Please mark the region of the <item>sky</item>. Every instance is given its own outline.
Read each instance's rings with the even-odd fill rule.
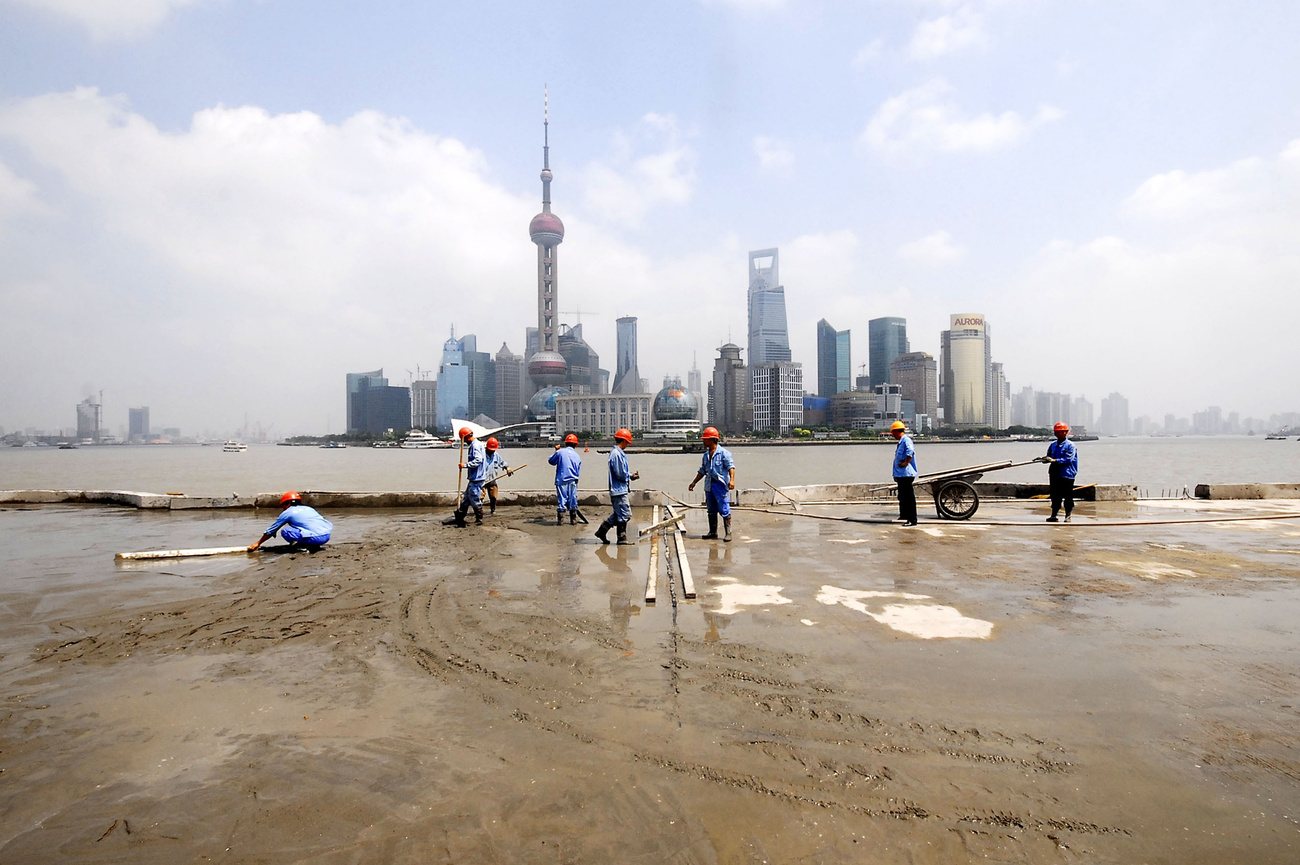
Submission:
[[[612,370],[617,316],[638,316],[639,369],[653,386],[698,364],[708,377],[719,344],[746,341],[747,251],[778,246],[794,360],[803,362],[805,390],[816,390],[816,321],[851,331],[854,369],[867,361],[867,321],[903,315],[913,350],[937,353],[951,313],[983,313],[1010,385],[1102,398],[1118,390],[1134,415],[1186,415],[1214,404],[1249,417],[1300,409],[1294,330],[1300,310],[1300,8],[1294,1],[1228,4],[1195,0],[667,0],[654,4],[369,2],[282,0],[0,0],[0,428],[74,428],[76,402],[102,390],[107,428],[125,427],[128,406],[150,405],[152,426],[218,436],[248,423],[281,435],[343,431],[345,373],[383,368],[394,385],[436,365],[449,332],[477,334],[480,350],[524,352],[524,328],[535,324],[536,252],[526,227],[540,206],[543,88],[549,88],[553,209],[567,225],[558,265],[561,320],[576,324]]]

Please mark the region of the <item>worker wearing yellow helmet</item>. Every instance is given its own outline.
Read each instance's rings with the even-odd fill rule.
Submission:
[[[916,526],[918,521],[916,500],[913,486],[918,474],[915,449],[912,439],[906,433],[906,425],[901,421],[895,421],[891,426],[891,434],[898,443],[894,456],[892,473],[898,489],[899,515],[898,521],[908,526]]]

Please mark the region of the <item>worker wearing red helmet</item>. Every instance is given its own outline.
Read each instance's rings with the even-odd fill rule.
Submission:
[[[701,437],[707,447],[695,478],[687,488],[692,491],[700,480],[707,478],[705,497],[710,531],[701,539],[717,539],[717,523],[719,515],[723,517],[725,542],[732,541],[731,524],[730,491],[735,489],[735,461],[728,450],[719,446],[720,435],[716,427],[708,426],[703,431]]]
[[[578,505],[576,494],[576,489],[581,469],[581,458],[575,449],[579,443],[576,434],[570,433],[564,439],[563,445],[556,444],[555,451],[548,459],[548,463],[556,467],[555,483],[557,495],[557,525],[562,524],[564,513],[568,512],[571,526],[577,523]]]
[[[494,437],[489,437],[485,443],[486,458],[485,471],[487,481],[484,488],[487,494],[489,505],[489,514],[494,514],[496,509],[498,494],[497,480],[501,475],[511,476],[512,472],[499,450],[499,441]]]
[[[1049,491],[1051,502],[1051,515],[1047,518],[1047,522],[1058,522],[1058,514],[1064,504],[1065,522],[1071,522],[1071,514],[1074,507],[1073,490],[1078,468],[1077,448],[1068,438],[1070,427],[1065,422],[1057,422],[1054,426],[1055,441],[1049,444],[1046,456],[1040,460],[1049,463]]]
[[[627,429],[621,428],[614,435],[616,447],[611,450],[608,461],[608,485],[613,513],[605,519],[595,533],[596,537],[603,543],[608,543],[607,534],[610,528],[617,528],[617,545],[630,545],[627,535],[627,527],[631,519],[631,510],[629,501],[630,489],[630,481],[639,479],[639,472],[630,471],[625,451],[632,440],[632,433]]]
[[[300,546],[313,551],[323,547],[330,539],[333,525],[321,516],[316,510],[303,504],[301,496],[296,491],[288,491],[280,497],[281,513],[258,541],[248,547],[249,551],[255,550],[278,533],[292,547]]]
[[[486,478],[486,468],[487,456],[483,443],[476,440],[474,431],[469,427],[462,427],[457,434],[463,443],[462,459],[458,467],[466,471],[466,486],[459,506],[453,516],[451,524],[462,528],[466,526],[466,516],[471,508],[475,513],[475,525],[481,525],[483,513],[482,504],[482,488]]]

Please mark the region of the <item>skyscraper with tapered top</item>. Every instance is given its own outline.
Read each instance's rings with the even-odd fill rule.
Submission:
[[[549,166],[549,101],[547,93],[544,97],[544,131],[543,168],[540,175],[542,183],[542,211],[531,220],[529,228],[531,240],[537,245],[538,259],[538,351],[528,359],[527,372],[537,392],[529,403],[530,411],[537,419],[542,419],[549,406],[553,407],[553,398],[548,398],[540,392],[553,388],[561,388],[566,380],[568,368],[567,362],[558,350],[559,329],[558,316],[558,247],[564,237],[564,227],[560,218],[551,212],[550,186],[553,175]]]

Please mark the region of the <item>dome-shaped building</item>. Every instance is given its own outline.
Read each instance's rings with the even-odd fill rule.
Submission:
[[[529,418],[534,421],[554,421],[556,408],[556,397],[566,395],[570,392],[565,388],[557,386],[549,386],[538,390],[528,401],[527,408]]]
[[[652,430],[656,432],[691,432],[701,430],[702,422],[699,400],[696,395],[682,387],[680,379],[674,378],[665,382],[665,386],[657,393],[653,401],[651,412],[652,418]]]

